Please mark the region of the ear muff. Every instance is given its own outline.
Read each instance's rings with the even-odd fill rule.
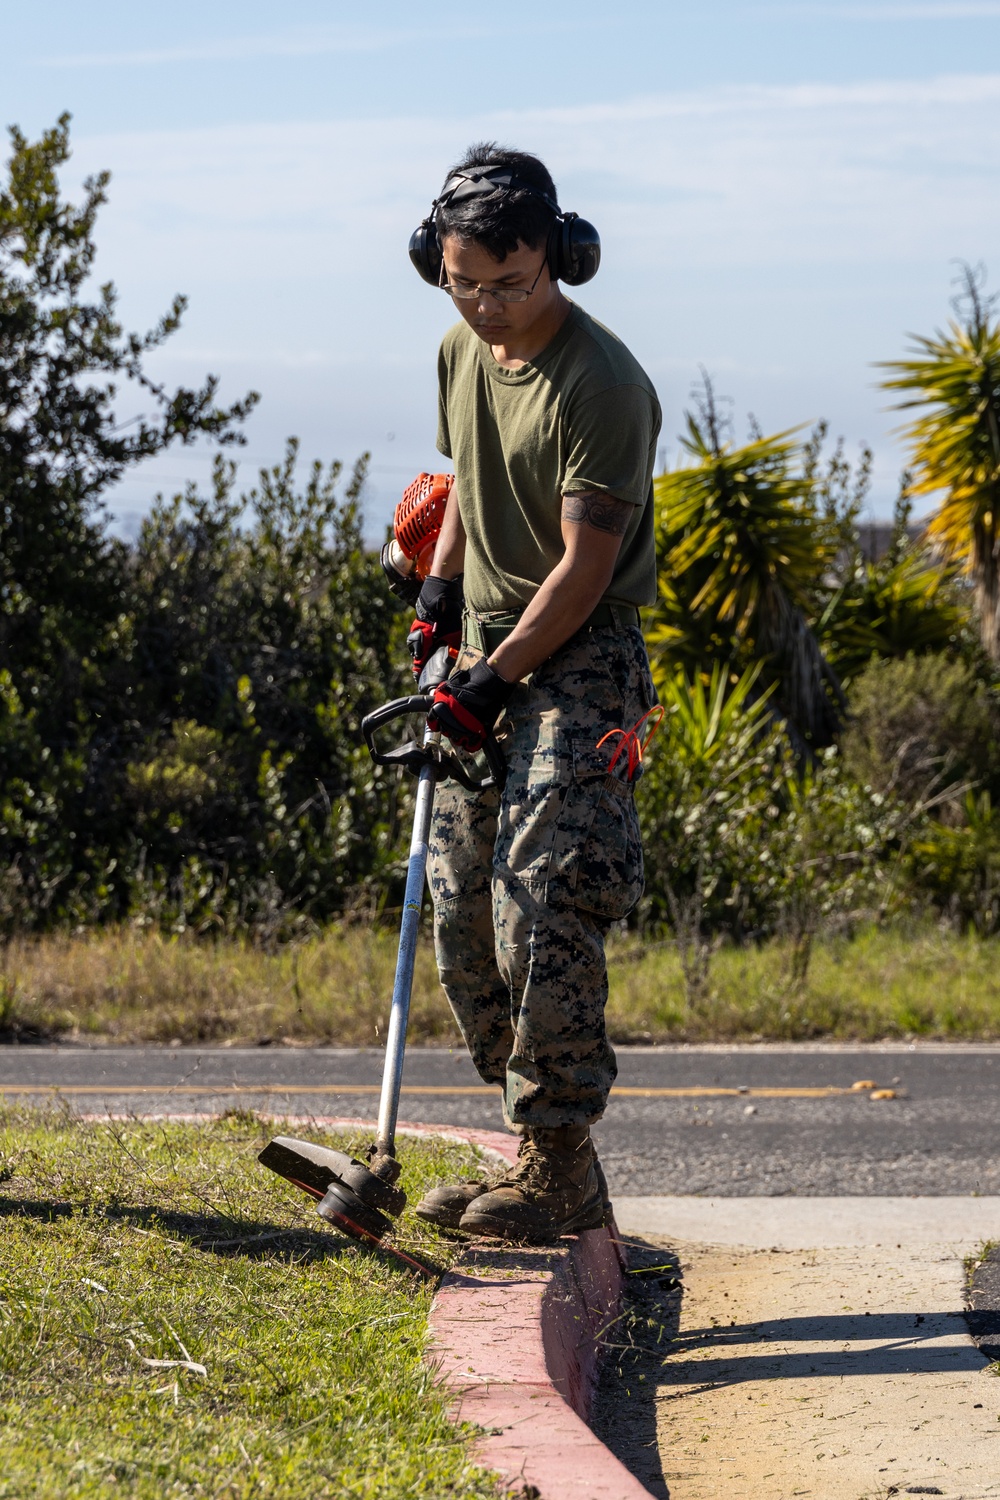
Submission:
[[[442,252],[433,217],[428,217],[415,229],[410,238],[408,250],[410,260],[421,277],[430,284],[436,286],[440,284],[442,261]]]
[[[550,232],[547,250],[548,265],[551,277],[572,286],[581,285],[591,280],[596,274],[600,264],[601,254],[600,236],[594,226],[574,213],[564,213],[556,220]]]
[[[574,287],[592,280],[599,267],[601,255],[600,237],[594,226],[574,213],[563,213],[548,195],[520,179],[507,168],[490,168],[460,173],[446,183],[439,198],[433,202],[431,212],[411,234],[408,250],[410,260],[423,280],[434,286],[441,285],[442,253],[435,222],[437,207],[448,201],[505,188],[529,192],[543,200],[557,215],[549,234],[546,253],[550,276]]]

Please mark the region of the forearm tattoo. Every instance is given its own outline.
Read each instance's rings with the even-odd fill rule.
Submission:
[[[563,497],[561,514],[563,520],[578,524],[586,524],[597,530],[616,536],[624,535],[635,509],[631,503],[591,491],[568,494]]]

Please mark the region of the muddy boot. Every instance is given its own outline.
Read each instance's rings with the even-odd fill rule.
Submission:
[[[552,1243],[564,1234],[603,1226],[605,1209],[596,1169],[596,1161],[586,1124],[551,1128],[530,1127],[520,1145],[517,1164],[489,1191],[474,1198],[460,1221],[460,1230],[466,1234],[490,1236],[520,1243]]]
[[[414,1211],[417,1217],[441,1229],[456,1231],[465,1212],[474,1200],[488,1191],[490,1185],[485,1179],[465,1181],[457,1184],[446,1184],[433,1188],[417,1204]]]
[[[613,1206],[610,1199],[606,1177],[591,1140],[591,1149],[594,1169],[602,1202],[603,1215],[601,1227],[610,1225],[613,1221]]]
[[[474,1200],[490,1190],[490,1184],[486,1179],[470,1180],[455,1184],[447,1184],[436,1187],[426,1194],[416,1206],[414,1212],[422,1220],[447,1231],[458,1231],[461,1220],[466,1210]],[[609,1225],[613,1220],[613,1211],[605,1176],[591,1139],[590,1144],[594,1167],[603,1207],[603,1225]]]

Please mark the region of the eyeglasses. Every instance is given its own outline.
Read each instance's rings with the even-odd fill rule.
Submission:
[[[455,299],[464,300],[480,299],[484,294],[488,294],[501,303],[523,303],[533,293],[546,263],[544,259],[530,288],[493,288],[481,285],[471,286],[448,283],[441,283],[441,289]]]

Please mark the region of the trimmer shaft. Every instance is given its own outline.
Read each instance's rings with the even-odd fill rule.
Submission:
[[[476,781],[456,757],[440,749],[439,737],[425,728],[421,744],[411,741],[390,751],[379,751],[373,738],[379,726],[415,713],[426,714],[433,704],[430,696],[422,694],[387,704],[362,720],[362,731],[375,763],[403,767],[419,775],[376,1136],[368,1165],[329,1148],[287,1137],[275,1137],[259,1155],[260,1162],[319,1200],[316,1212],[347,1235],[365,1241],[380,1241],[406,1206],[406,1193],[393,1185],[401,1172],[395,1157],[395,1135],[407,1026],[436,781],[449,774],[474,793],[503,782],[505,767],[501,750],[491,737],[483,747],[491,774]],[[425,673],[439,670],[438,682],[448,674],[448,651],[444,648],[426,666]]]

